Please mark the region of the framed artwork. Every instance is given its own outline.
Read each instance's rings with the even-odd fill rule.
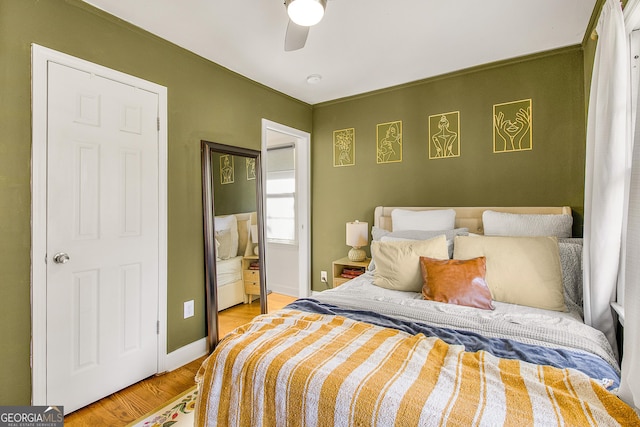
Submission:
[[[255,180],[256,178],[256,164],[255,166],[256,159],[254,158],[246,158],[246,174],[247,180]]]
[[[385,163],[402,162],[402,121],[395,121],[377,125],[376,133],[377,149],[377,164]]]
[[[345,129],[333,131],[333,167],[350,166],[355,165],[355,129],[353,128]]]
[[[532,150],[532,100],[530,99],[516,101],[493,105],[493,153],[499,153]]]
[[[456,157],[460,157],[460,111],[444,113],[429,116],[429,159],[439,159]]]
[[[234,182],[234,160],[233,156],[229,155],[230,154],[220,155],[220,168],[221,184],[229,184]]]

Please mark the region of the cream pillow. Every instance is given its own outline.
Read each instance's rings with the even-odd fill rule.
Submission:
[[[373,284],[383,288],[402,291],[421,292],[423,283],[420,264],[420,256],[438,259],[448,259],[446,237],[442,235],[432,239],[419,241],[390,241],[386,242],[372,241],[371,248],[372,255],[375,265]]]
[[[557,311],[566,311],[563,292],[562,274],[557,237],[540,237],[456,236],[454,246],[454,259],[466,260],[482,256],[486,256],[486,281],[491,291],[494,300],[504,302]]]
[[[391,212],[392,224],[392,231],[411,230],[422,230],[426,231],[439,230],[451,230],[455,228],[455,222],[456,212],[452,209],[441,209],[422,211],[416,211],[400,209],[395,209]]]
[[[237,223],[237,219],[235,215],[229,215],[225,216],[214,216],[214,228],[216,233],[222,232],[224,230],[228,230],[230,234],[231,238],[231,246],[229,250],[230,257],[234,257],[237,256],[238,249],[239,243],[239,239]]]
[[[230,230],[226,229],[215,232],[215,237],[217,253],[217,259],[224,260],[237,256],[232,251],[232,236]]]

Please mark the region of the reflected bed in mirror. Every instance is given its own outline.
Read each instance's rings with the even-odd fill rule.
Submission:
[[[205,287],[209,351],[213,351],[219,339],[218,316],[224,314],[224,310],[239,304],[256,304],[259,298],[260,313],[267,313],[266,286],[264,268],[264,228],[262,201],[262,187],[259,151],[225,145],[207,141],[201,141],[205,271]],[[253,225],[255,236],[250,233]]]

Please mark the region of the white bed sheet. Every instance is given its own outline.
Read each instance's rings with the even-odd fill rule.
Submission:
[[[219,260],[216,262],[217,282],[218,287],[224,286],[228,284],[236,282],[242,279],[242,256],[238,256],[223,260]]]

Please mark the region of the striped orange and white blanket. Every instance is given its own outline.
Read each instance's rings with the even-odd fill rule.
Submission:
[[[469,426],[480,425],[547,426],[554,425],[579,426],[640,425],[640,421],[634,411],[615,396],[581,372],[498,358],[484,351],[466,352],[462,346],[448,344],[437,338],[429,338],[352,320],[339,316],[316,314],[287,309],[261,316],[226,336],[203,365],[197,377],[200,389],[196,420],[196,425],[245,426]]]

